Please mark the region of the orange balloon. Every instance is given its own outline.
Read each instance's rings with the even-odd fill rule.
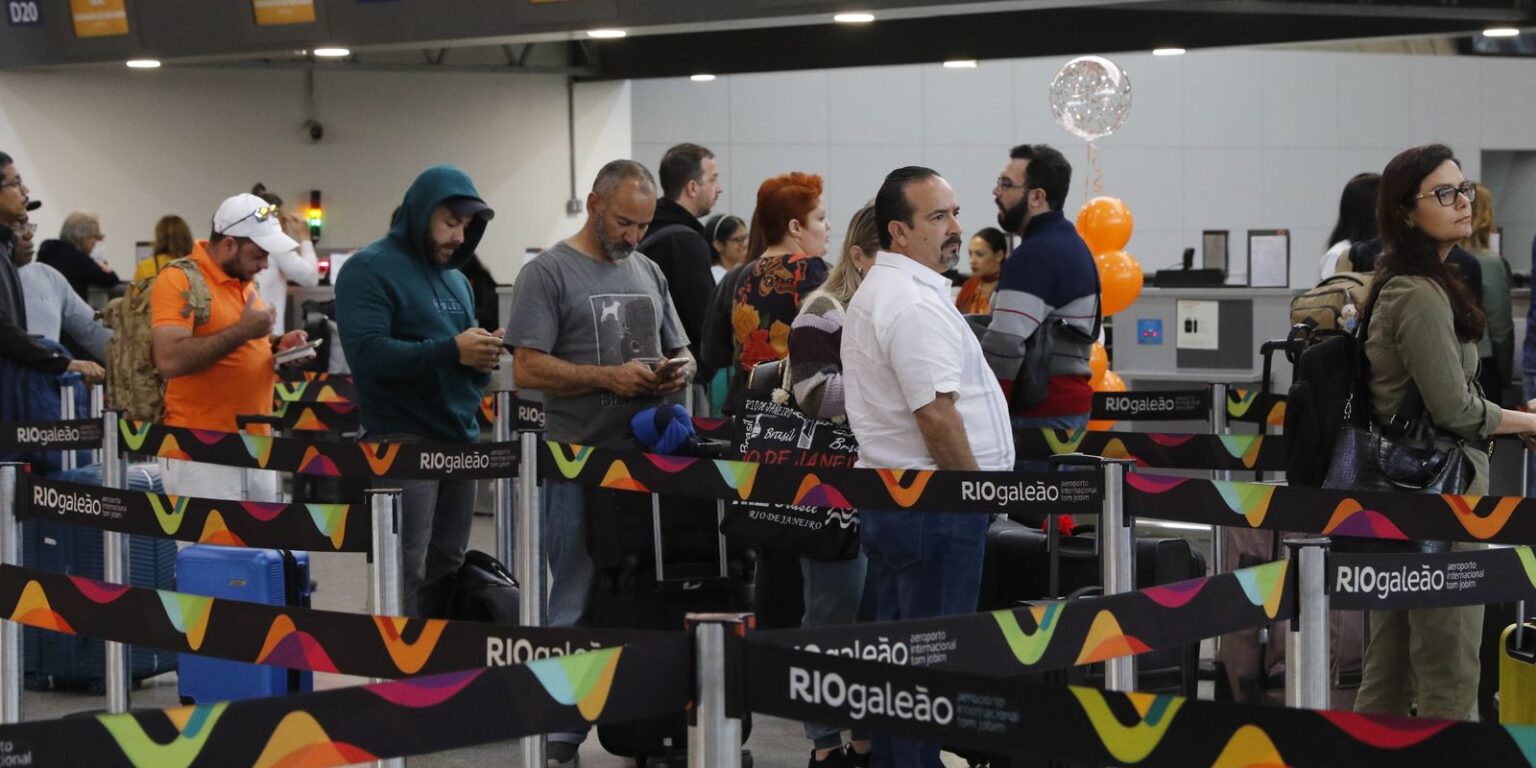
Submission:
[[[1096,390],[1099,383],[1105,375],[1108,369],[1108,362],[1107,351],[1101,343],[1094,343],[1091,350],[1089,363],[1092,375],[1091,383]]]
[[[1080,208],[1076,222],[1076,229],[1094,255],[1126,248],[1132,235],[1134,224],[1133,217],[1129,209],[1120,199],[1111,197],[1097,197],[1090,200]]]
[[[1123,392],[1127,391],[1127,386],[1122,378],[1115,371],[1106,371],[1100,384],[1095,391],[1106,392]]]
[[[1120,250],[1114,250],[1096,255],[1101,284],[1101,302],[1103,315],[1108,316],[1119,313],[1132,305],[1143,287],[1144,275],[1139,264],[1130,254]]]

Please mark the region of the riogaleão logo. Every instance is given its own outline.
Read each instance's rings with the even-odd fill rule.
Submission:
[[[149,433],[154,425],[150,422],[138,422],[120,419],[118,423],[120,435],[125,446],[131,451],[140,452]]]
[[[1024,632],[1013,610],[1001,610],[991,613],[1016,659],[1024,666],[1032,666],[1040,661],[1050,644],[1059,623],[1061,604],[1052,603],[1044,605],[1034,605],[1027,608],[1034,619],[1036,627],[1035,632]]]
[[[560,704],[567,706],[575,705],[584,718],[593,723],[601,714],[609,697],[621,654],[622,648],[612,648],[532,662],[527,665],[551,697]]]
[[[228,706],[228,702],[165,710],[164,714],[177,729],[177,736],[168,743],[161,743],[147,734],[135,715],[131,713],[96,716],[99,722],[113,738],[125,757],[139,768],[185,768],[193,763],[206,745],[216,725]]]
[[[405,675],[413,675],[420,671],[430,658],[446,627],[446,622],[438,619],[416,620],[407,618],[374,616],[374,621],[387,651],[396,667]],[[414,641],[404,640],[405,629],[414,621],[420,621],[421,630]]]
[[[547,441],[546,445],[562,475],[569,480],[573,480],[577,478],[594,452],[593,447],[573,444],[566,445],[553,441]],[[571,454],[568,458],[566,454],[568,449]]]
[[[1179,697],[1138,693],[1125,693],[1140,720],[1126,725],[1108,705],[1105,693],[1090,688],[1070,687],[1070,691],[1076,697],[1107,751],[1121,764],[1133,764],[1141,762],[1155,750],[1167,732],[1184,700]]]
[[[922,495],[933,474],[932,470],[877,469],[877,471],[887,491],[895,503],[904,508],[910,508]],[[910,476],[910,483],[902,482]]]
[[[1455,514],[1458,521],[1469,533],[1479,540],[1487,540],[1501,531],[1524,497],[1506,497],[1499,500],[1490,514],[1485,517],[1477,516],[1475,509],[1482,497],[1450,495],[1441,496]]]
[[[189,500],[184,497],[165,497],[163,502],[160,494],[152,493],[145,493],[161,529],[169,536],[175,536],[185,518]],[[171,505],[168,509],[164,501],[170,501]]]
[[[1057,430],[1050,428],[1041,428],[1041,432],[1053,455],[1058,454],[1073,453],[1077,451],[1079,446],[1088,433],[1087,429],[1065,429],[1063,438]]]
[[[361,447],[372,472],[377,476],[383,476],[390,470],[397,458],[401,449],[401,444],[397,443],[384,444],[374,443],[362,443]],[[383,450],[379,451],[382,445]]]

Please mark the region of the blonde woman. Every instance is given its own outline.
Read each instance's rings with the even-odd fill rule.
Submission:
[[[1511,301],[1511,268],[1498,252],[1493,249],[1491,241],[1496,228],[1493,196],[1486,186],[1477,183],[1472,204],[1472,235],[1461,242],[1461,247],[1475,257],[1481,269],[1482,285],[1482,307],[1487,319],[1486,330],[1478,342],[1478,351],[1481,362],[1480,381],[1486,398],[1502,404],[1504,392],[1511,383],[1513,371],[1514,337]]]
[[[800,409],[810,418],[845,419],[840,348],[845,307],[859,286],[865,271],[873,264],[879,244],[873,205],[868,205],[858,211],[851,219],[840,259],[831,270],[825,282],[805,298],[791,328],[788,343],[789,387]],[[863,594],[868,560],[861,551],[854,559],[829,561],[801,558],[805,610],[801,626],[808,627],[855,623]],[[814,743],[809,767],[868,766],[870,743],[855,730],[851,744],[844,744],[840,727],[805,723],[805,734]]]

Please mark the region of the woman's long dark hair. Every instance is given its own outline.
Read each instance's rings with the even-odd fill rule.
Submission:
[[[1418,276],[1427,278],[1441,287],[1450,300],[1457,337],[1464,342],[1474,342],[1482,336],[1486,326],[1486,317],[1464,282],[1454,275],[1450,266],[1439,255],[1438,244],[1422,231],[1408,222],[1408,214],[1417,202],[1414,198],[1423,180],[1448,160],[1460,165],[1450,148],[1440,143],[1406,149],[1393,158],[1383,170],[1377,204],[1377,220],[1383,251],[1376,263],[1371,298],[1367,305],[1367,312],[1382,288],[1392,278],[1398,276]]]
[[[1341,194],[1338,217],[1328,240],[1327,248],[1341,241],[1347,240],[1353,243],[1360,243],[1376,238],[1378,234],[1376,207],[1381,175],[1374,173],[1360,173],[1351,178],[1346,184]]]

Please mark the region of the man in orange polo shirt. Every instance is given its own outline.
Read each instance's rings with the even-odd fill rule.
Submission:
[[[215,214],[210,239],[197,242],[190,257],[196,264],[204,285],[196,285],[182,269],[166,269],[155,279],[151,294],[152,355],[157,372],[166,382],[164,423],[171,426],[236,432],[236,415],[266,415],[271,412],[274,386],[274,353],[306,342],[306,333],[297,330],[278,338],[271,335],[275,314],[260,298],[250,280],[267,265],[268,253],[293,251],[298,245],[281,230],[279,210],[254,195],[244,194],[226,199]],[[241,469],[171,460],[165,468],[164,483],[167,493],[205,498],[240,499]],[[250,499],[277,500],[277,478],[274,472],[251,472]]]

